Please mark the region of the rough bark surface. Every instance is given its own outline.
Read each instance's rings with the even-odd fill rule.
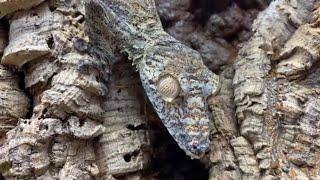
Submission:
[[[314,74],[309,69],[314,66],[317,59],[314,55],[319,53],[318,43],[320,34],[315,35],[318,13],[318,1],[276,1],[271,3],[269,7],[258,16],[253,25],[254,34],[248,42],[244,44],[238,55],[235,65],[236,69],[234,80],[236,113],[240,127],[242,146],[251,150],[252,154],[235,154],[240,163],[239,166],[245,177],[255,178],[259,177],[266,178],[280,177],[281,179],[300,178],[310,178],[315,179],[319,178],[319,167],[318,160],[319,147],[317,143],[317,120],[318,106],[317,86],[310,86],[297,79],[296,74],[305,75]],[[237,140],[233,140],[230,144],[237,143]],[[241,161],[246,161],[246,164],[241,165]]]
[[[9,0],[1,0],[0,3],[0,18],[2,18],[4,16],[14,12],[18,10],[21,10],[28,9],[35,6],[40,4],[40,3],[44,1],[44,0]]]
[[[103,175],[111,175],[118,176],[130,173],[135,173],[138,178],[139,176],[136,172],[147,168],[150,164],[151,156],[150,131],[148,132],[148,126],[146,118],[146,111],[142,88],[137,74],[133,72],[130,62],[122,62],[115,64],[112,68],[112,74],[108,82],[109,86],[109,91],[104,106],[105,111],[102,118],[105,128],[105,132],[98,140],[95,145],[97,157],[97,162]]]
[[[112,11],[122,6],[133,15],[138,7],[143,9],[146,2],[151,3],[152,9],[139,11],[139,17],[127,17],[122,12],[116,11],[127,24],[118,30],[133,22],[133,29],[126,34],[110,33],[110,28],[104,29],[95,25],[102,21],[90,21],[99,8],[86,12],[84,0],[41,0],[37,1],[17,0],[0,0],[0,115],[0,179],[117,179],[209,179],[213,180],[238,179],[320,179],[320,135],[319,128],[320,106],[319,71],[320,47],[320,0],[230,0],[226,1],[194,0],[155,0],[156,10],[153,5],[153,0],[133,0],[142,6],[126,7],[126,1],[112,0]],[[148,59],[166,59],[162,52],[171,52],[170,57],[184,57],[181,52],[186,52],[169,43],[181,44],[182,49],[190,49],[209,69],[220,76],[220,93],[206,99],[208,118],[208,151],[198,160],[192,160],[184,153],[188,148],[180,143],[181,139],[173,138],[162,123],[164,118],[154,107],[154,100],[149,101],[144,90],[147,83],[140,81],[145,79],[143,61],[139,61],[144,39],[162,41],[161,49],[156,43],[148,52],[154,52],[157,56],[145,54]],[[166,108],[166,113],[176,113],[175,109]],[[133,67],[128,59],[133,59],[138,66]],[[146,26],[153,27],[151,31],[143,31]],[[146,33],[137,38],[137,32]],[[126,57],[123,48],[130,56]],[[127,38],[136,40],[126,42]],[[118,28],[116,23],[113,28]]]
[[[30,113],[30,119],[21,119],[15,128],[8,132],[6,141],[1,149],[1,171],[7,179],[15,178],[22,179],[90,179],[99,174],[99,169],[96,162],[92,139],[102,134],[105,130],[102,121],[103,108],[102,104],[107,91],[104,81],[106,74],[103,62],[90,56],[83,25],[84,14],[81,10],[81,1],[49,1],[29,10],[15,12],[10,19],[9,43],[5,50],[2,60],[3,64],[17,67],[22,71],[25,77],[25,86],[33,100],[33,107]]]

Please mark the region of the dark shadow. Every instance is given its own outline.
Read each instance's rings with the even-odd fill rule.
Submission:
[[[191,8],[190,10],[195,16],[195,21],[198,22],[203,25],[204,24],[205,24],[210,16],[215,13],[218,13],[225,10],[229,6],[231,5],[231,0],[222,0],[224,1],[218,0],[192,0]]]
[[[198,160],[191,160],[189,156],[186,155],[184,151],[179,148],[177,144],[163,125],[162,127],[157,126],[152,128],[154,133],[153,148],[154,151],[152,163],[152,171],[156,174],[154,178],[159,179],[168,179],[191,180],[195,180],[193,179],[202,180],[208,180],[208,169],[206,169],[204,164],[203,164]]]

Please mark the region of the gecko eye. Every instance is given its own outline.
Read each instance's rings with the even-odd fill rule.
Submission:
[[[172,102],[180,93],[181,89],[180,84],[177,79],[170,75],[166,75],[160,77],[157,83],[158,92],[159,92],[163,100],[167,102]]]

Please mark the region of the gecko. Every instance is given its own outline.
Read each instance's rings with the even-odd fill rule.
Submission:
[[[199,53],[174,38],[164,30],[157,12],[154,0],[91,0],[85,3],[87,20],[91,23],[88,28],[95,37],[91,38],[102,42],[112,39],[113,45],[117,47],[122,53],[127,54],[129,59],[138,71],[144,89],[148,98],[157,114],[168,131],[177,143],[180,148],[191,158],[198,159],[204,156],[204,154],[210,150],[210,139],[209,141],[210,128],[209,124],[212,117],[209,111],[207,100],[208,96],[216,96],[220,88],[219,76],[215,74],[205,66]]]

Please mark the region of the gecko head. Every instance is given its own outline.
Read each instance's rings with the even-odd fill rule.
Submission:
[[[169,126],[167,128],[178,144],[186,153],[186,154],[192,158],[201,158],[209,149],[210,142],[209,139],[210,129],[209,124],[211,120],[211,116],[208,109],[207,98],[212,95],[216,94],[218,90],[215,79],[204,79],[204,77],[198,76],[194,76],[194,74],[183,73],[176,76],[172,74],[167,74],[160,76],[157,85],[157,89],[166,109],[172,109],[169,111],[162,111],[165,113],[164,124]],[[212,75],[209,71],[207,75]],[[174,126],[171,124],[177,124]]]
[[[210,148],[210,142],[209,138],[210,130],[210,122],[212,119],[211,113],[209,111],[207,100],[208,96],[216,95],[219,90],[219,83],[218,76],[213,73],[200,61],[200,62],[195,58],[186,57],[184,63],[179,63],[179,61],[173,57],[171,63],[167,63],[163,69],[155,72],[160,72],[162,73],[155,75],[153,71],[153,77],[156,77],[154,81],[145,81],[148,83],[155,83],[147,85],[148,87],[146,88],[148,96],[156,111],[162,121],[170,133],[178,144],[180,148],[184,150],[186,154],[192,158],[201,158]],[[145,65],[143,70],[148,70]],[[156,88],[152,88],[154,84]],[[153,90],[152,95],[150,95]]]

